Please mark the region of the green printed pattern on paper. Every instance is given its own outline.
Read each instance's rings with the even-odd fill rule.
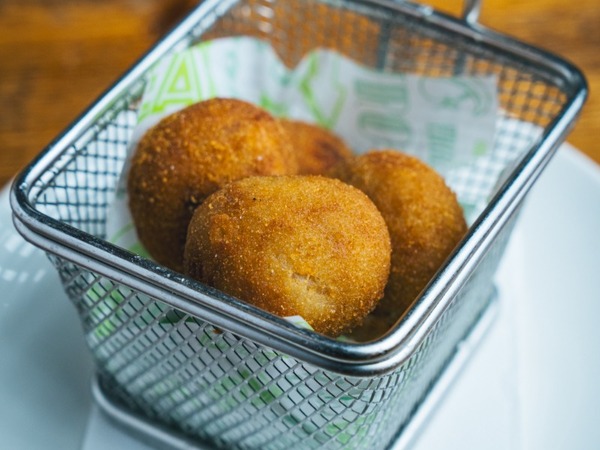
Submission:
[[[450,161],[454,158],[454,153],[456,146],[457,133],[456,126],[451,123],[440,123],[432,122],[425,125],[426,126],[427,147],[429,151],[431,161],[433,165],[444,164]]]
[[[347,96],[347,90],[338,82],[336,76],[340,66],[337,66],[334,71],[334,75],[331,80],[332,86],[337,94],[336,98],[331,107],[331,111],[327,114],[325,106],[320,103],[315,92],[313,85],[313,80],[318,77],[320,68],[317,54],[311,54],[308,58],[308,69],[305,75],[301,80],[299,87],[304,99],[317,123],[326,128],[331,129],[335,126],[339,118]]]
[[[457,78],[436,79],[424,78],[419,79],[419,91],[423,97],[435,107],[453,110],[466,109],[474,116],[481,116],[488,113],[492,105],[492,99],[487,88],[475,80],[465,80]]]
[[[288,115],[288,107],[285,103],[276,101],[266,93],[262,93],[260,99],[259,106],[260,106],[268,111],[272,114],[277,117],[284,117]]]
[[[386,83],[358,79],[354,84],[354,89],[359,100],[388,106],[399,107],[403,109],[408,107],[409,95],[407,88],[406,83],[402,82]],[[398,81],[402,79],[400,77]]]
[[[358,129],[370,136],[373,143],[380,147],[388,147],[403,148],[410,142],[412,131],[410,124],[402,117],[397,115],[392,116],[373,111],[364,111],[358,118]]]
[[[178,53],[173,58],[171,63],[167,67],[167,72],[159,79],[158,73],[154,73],[150,81],[147,91],[153,92],[153,96],[145,96],[139,112],[138,122],[151,115],[161,114],[170,109],[179,106],[185,106],[201,100],[204,91],[197,61],[198,54],[206,56],[207,47],[198,47],[191,51]],[[209,76],[207,90],[214,91],[213,82]]]

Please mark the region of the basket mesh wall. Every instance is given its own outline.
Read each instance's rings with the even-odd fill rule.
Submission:
[[[315,367],[230,333],[218,330],[209,324],[170,308],[156,299],[150,298],[59,258],[51,256],[69,296],[79,311],[87,341],[96,361],[104,388],[121,402],[136,411],[167,424],[185,433],[224,448],[257,449],[312,448],[384,448],[406,422],[451,355],[457,342],[466,334],[487,305],[491,288],[490,281],[508,235],[508,228],[494,250],[489,254],[428,336],[409,360],[391,373],[372,377],[348,377]]]
[[[107,278],[50,254],[68,295],[79,312],[85,334],[106,391],[131,409],[219,447],[247,449],[320,448],[384,448],[405,424],[454,351],[458,341],[467,334],[488,303],[492,288],[492,277],[511,229],[506,226],[492,249],[473,273],[432,331],[409,360],[387,375],[361,378],[344,376],[315,367],[205,323]],[[306,52],[316,47],[332,48],[361,63],[380,70],[436,76],[496,74],[500,104],[495,147],[490,157],[479,160],[447,180],[464,204],[475,204],[491,195],[503,170],[524,156],[561,109],[569,94],[566,87],[531,65],[466,38],[462,38],[420,19],[391,13],[382,6],[368,6],[367,2],[254,0],[241,2],[225,1],[204,17],[179,46],[220,36],[249,35],[268,40],[288,65],[294,66]],[[30,202],[43,214],[94,236],[105,238],[106,215],[121,171],[136,118],[136,109],[145,81],[142,76],[135,88],[115,100],[98,120],[41,175],[30,191]]]

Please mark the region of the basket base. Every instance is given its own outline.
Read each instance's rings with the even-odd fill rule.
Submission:
[[[470,356],[486,334],[497,314],[498,301],[495,289],[491,300],[479,319],[464,339],[458,343],[455,354],[439,375],[423,399],[417,407],[406,425],[400,429],[388,447],[388,450],[401,450],[408,449],[424,428],[428,420],[467,362]],[[109,420],[114,425],[129,434],[152,447],[171,450],[209,450],[213,448],[210,444],[202,442],[184,435],[131,411],[113,399],[106,393],[97,377],[92,379],[92,392],[93,398],[99,409]]]

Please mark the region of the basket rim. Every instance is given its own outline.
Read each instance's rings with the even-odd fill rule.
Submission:
[[[202,284],[39,212],[29,199],[31,188],[42,175],[94,122],[121,95],[127,92],[154,63],[185,40],[195,25],[212,10],[234,4],[235,0],[208,0],[202,3],[130,68],[125,74],[31,162],[15,179],[11,188],[10,200],[15,226],[24,238],[41,248],[158,299],[174,307],[229,331],[322,368],[348,375],[367,376],[389,372],[410,358],[448,307],[455,295],[487,252],[495,238],[515,212],[524,197],[569,131],[587,96],[587,84],[580,70],[562,58],[485,28],[434,11],[430,8],[408,3],[382,0],[347,0],[351,3],[384,7],[396,13],[418,17],[457,35],[479,41],[519,58],[547,68],[571,87],[573,92],[558,115],[543,131],[541,138],[515,167],[465,236],[410,309],[387,334],[374,341],[363,343],[342,342],[308,331],[299,329],[286,321],[245,303],[227,296]]]

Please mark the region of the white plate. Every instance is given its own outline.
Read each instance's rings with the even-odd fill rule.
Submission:
[[[566,144],[560,150],[533,190],[522,213],[497,278],[500,294],[500,313],[484,341],[478,348],[413,445],[414,449],[579,449],[600,448],[600,417],[597,411],[600,400],[600,257],[600,169]],[[31,448],[62,449],[148,448],[110,425],[91,404],[89,389],[92,369],[74,309],[63,294],[56,275],[44,255],[23,242],[12,228],[6,188],[0,195],[0,435],[3,448]]]
[[[563,145],[528,197],[497,276],[501,308],[498,320],[434,415],[414,447],[419,450],[432,449],[524,449],[528,450],[591,449],[600,447],[600,318],[600,168],[570,146]]]
[[[70,449],[79,448],[83,438],[91,402],[89,389],[92,367],[75,310],[66,298],[56,274],[49,261],[41,251],[24,242],[13,228],[8,201],[8,187],[0,193],[0,447],[8,449]]]

